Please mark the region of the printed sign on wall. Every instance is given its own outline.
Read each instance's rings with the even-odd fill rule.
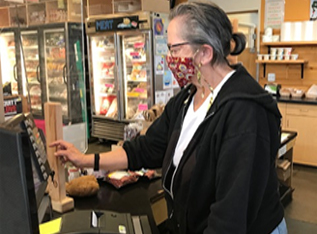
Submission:
[[[284,20],[284,0],[266,0],[265,3],[265,11],[264,28],[269,28],[267,27],[276,28],[281,28],[281,25]]]
[[[310,0],[310,20],[314,20],[313,21],[317,20],[317,0]]]

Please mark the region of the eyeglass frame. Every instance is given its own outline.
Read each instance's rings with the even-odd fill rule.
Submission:
[[[181,42],[183,43],[171,44],[167,44],[168,50],[171,55],[172,55],[171,50],[172,48],[180,46],[185,45],[191,44],[191,42]]]

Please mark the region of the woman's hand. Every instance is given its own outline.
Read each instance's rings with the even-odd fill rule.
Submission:
[[[80,168],[81,167],[82,167],[84,163],[85,155],[80,152],[74,145],[68,142],[61,140],[59,140],[54,142],[49,145],[51,147],[56,147],[56,151],[54,155],[57,157],[59,157],[62,163],[64,164],[69,161],[70,162],[75,166]]]

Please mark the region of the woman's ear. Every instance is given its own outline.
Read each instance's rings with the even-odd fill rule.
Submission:
[[[211,64],[211,62],[213,58],[213,47],[209,46],[211,45],[205,44],[202,47],[201,51],[202,55],[201,60],[202,65],[209,64]]]

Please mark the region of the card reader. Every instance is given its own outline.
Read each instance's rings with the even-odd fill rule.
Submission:
[[[103,234],[152,234],[148,219],[146,215],[138,216],[132,216],[128,213],[121,213],[110,211],[100,210],[96,211],[90,210],[78,210],[73,212],[62,215],[62,219],[60,231],[61,234],[92,234],[96,233]]]

